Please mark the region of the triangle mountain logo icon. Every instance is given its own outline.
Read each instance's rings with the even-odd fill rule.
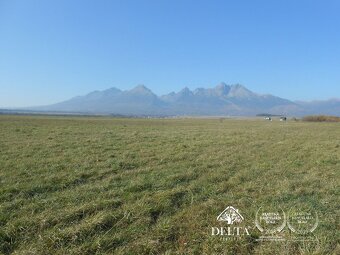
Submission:
[[[227,222],[227,224],[241,223],[244,219],[242,215],[238,212],[238,210],[231,206],[229,206],[217,217],[217,221],[223,221]]]

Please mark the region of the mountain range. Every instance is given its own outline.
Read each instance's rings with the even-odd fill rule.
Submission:
[[[340,99],[307,102],[299,101],[292,101],[272,95],[262,95],[251,91],[240,84],[228,85],[224,83],[220,83],[215,88],[198,88],[192,91],[186,87],[178,92],[172,92],[166,95],[158,96],[149,89],[143,85],[139,85],[132,89],[123,91],[116,88],[112,88],[101,91],[95,91],[83,96],[78,96],[62,102],[50,105],[28,108],[37,111],[70,112],[97,114],[109,114],[130,115],[137,116],[141,115],[160,116],[182,116],[186,115],[195,116],[253,116],[260,113],[293,116],[299,116],[311,114],[340,115]]]

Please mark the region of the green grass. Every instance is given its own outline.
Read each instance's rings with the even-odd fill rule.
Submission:
[[[340,254],[339,237],[339,223],[340,123],[268,122],[262,120],[174,119],[118,119],[99,117],[66,117],[10,116],[0,116],[0,254],[288,254]],[[316,242],[255,242],[260,232],[253,228],[251,237],[233,241],[223,241],[211,236],[211,227],[216,225],[216,217],[228,204],[238,208],[249,225],[254,226],[254,218],[259,206],[279,206],[285,210],[301,206],[313,207],[320,215],[320,223],[314,233]],[[286,227],[283,234],[291,235]]]

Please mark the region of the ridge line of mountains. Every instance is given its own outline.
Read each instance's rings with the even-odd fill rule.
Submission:
[[[177,93],[173,92],[162,96],[158,96],[149,89],[143,85],[139,85],[132,89],[123,91],[113,87],[102,91],[94,91],[83,96],[78,96],[62,102],[50,105],[26,108],[30,110],[41,111],[89,113],[94,114],[109,114],[143,116],[182,116],[186,115],[197,116],[253,116],[259,114],[267,114],[293,116],[301,116],[311,114],[340,115],[340,99],[333,99],[322,101],[302,102],[304,101],[292,101],[268,94],[264,95],[258,94],[239,84],[231,85],[221,83],[213,88],[198,88],[192,91],[186,87]]]

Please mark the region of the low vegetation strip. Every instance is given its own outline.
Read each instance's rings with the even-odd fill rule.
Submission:
[[[303,121],[318,122],[340,122],[340,117],[335,116],[319,115],[309,115],[311,116],[307,116],[303,117]]]
[[[0,254],[168,254],[333,254],[340,254],[339,239],[339,225],[340,131],[338,123],[288,122],[266,122],[262,120],[174,119],[127,119],[96,117],[78,117],[16,116],[2,115],[0,119]],[[254,225],[255,213],[262,207],[279,207],[286,212],[291,208],[307,206],[315,209],[319,216],[319,224],[313,233],[315,240],[311,242],[292,241],[262,242],[255,241],[261,234]],[[242,223],[249,225],[250,237],[226,241],[212,234],[212,228],[218,225],[216,218],[228,205],[237,208],[244,219]],[[286,226],[282,232],[289,237],[292,233]]]

